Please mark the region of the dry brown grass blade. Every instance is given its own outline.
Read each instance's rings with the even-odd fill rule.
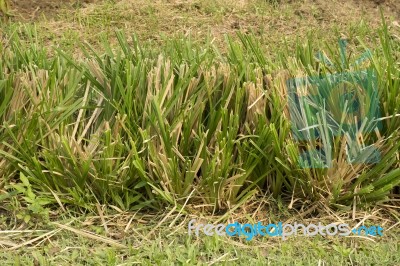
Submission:
[[[64,229],[72,232],[78,235],[85,237],[102,242],[110,245],[113,246],[121,248],[128,248],[128,247],[116,241],[109,238],[108,238],[91,233],[80,230],[67,225],[61,224],[56,222],[52,222],[52,224],[62,229]]]
[[[12,247],[8,250],[15,250],[22,247],[26,246],[49,236],[55,235],[56,234],[62,230],[60,229],[56,229],[54,230],[53,230],[37,237],[28,241],[22,243]]]
[[[105,220],[103,213],[103,209],[102,211],[100,204],[97,203],[96,206],[97,209],[102,222],[104,228],[106,233],[109,234],[109,233],[106,221]]]
[[[11,242],[7,240],[1,240],[0,238],[0,246],[9,246],[13,248],[17,246],[18,246],[18,244]]]
[[[265,94],[262,88],[262,86],[256,86],[256,84],[252,83],[246,83],[245,86],[246,92],[248,95],[248,104],[246,120],[249,124],[257,124],[258,119],[256,115],[265,115],[266,101],[266,99]]]
[[[291,77],[291,73],[287,70],[283,70],[279,72],[273,77],[273,83],[274,89],[276,89],[281,99],[281,102],[285,103],[286,102],[288,97],[287,86],[287,82]],[[288,105],[286,105],[283,113],[284,117],[288,119],[290,118],[290,115]]]
[[[163,218],[150,232],[146,235],[146,238],[150,238],[148,237],[153,234],[157,228],[159,228],[169,217],[172,213],[174,213],[177,207],[175,205],[170,212],[166,215]]]

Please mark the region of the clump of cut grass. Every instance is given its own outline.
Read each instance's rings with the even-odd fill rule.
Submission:
[[[393,188],[400,184],[399,159],[399,120],[398,116],[400,71],[395,63],[393,47],[398,47],[399,43],[390,37],[385,24],[381,33],[381,49],[374,54],[370,63],[378,75],[380,104],[386,118],[383,129],[377,136],[371,133],[364,136],[365,144],[378,142],[382,157],[380,163],[373,165],[360,164],[352,167],[345,159],[345,138],[333,136],[329,169],[302,168],[300,162],[303,146],[316,147],[316,141],[302,145],[298,143],[291,130],[294,123],[308,124],[301,115],[293,116],[289,111],[289,101],[286,80],[297,75],[327,75],[335,70],[321,64],[314,56],[317,49],[310,41],[304,46],[298,44],[295,56],[283,52],[280,56],[281,62],[274,62],[264,55],[259,43],[253,36],[240,34],[237,41],[227,38],[227,53],[221,54],[211,41],[200,47],[190,40],[174,39],[157,48],[139,43],[135,35],[130,40],[121,31],[115,32],[119,47],[112,47],[104,40],[104,53],[99,53],[89,45],[83,46],[84,59],[76,60],[71,54],[58,50],[51,58],[35,37],[36,31],[29,27],[10,35],[9,45],[1,50],[0,73],[0,165],[1,183],[7,199],[18,197],[29,207],[32,213],[40,214],[44,205],[53,204],[91,211],[97,203],[115,206],[120,210],[159,209],[167,203],[181,207],[191,204],[206,206],[207,211],[227,210],[244,203],[262,193],[300,207],[311,202],[323,201],[327,205],[339,208],[372,204],[393,199]],[[326,146],[330,134],[326,116],[314,120]],[[329,58],[337,58],[341,54],[328,45]]]

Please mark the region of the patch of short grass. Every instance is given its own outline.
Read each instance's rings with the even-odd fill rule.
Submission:
[[[211,237],[203,235],[198,237],[188,235],[185,227],[179,228],[175,233],[173,228],[163,225],[155,231],[148,240],[142,238],[154,228],[150,226],[140,226],[126,236],[124,242],[128,248],[124,249],[108,246],[101,242],[67,231],[62,231],[41,241],[38,246],[24,247],[13,251],[1,250],[0,259],[4,265],[127,265],[268,265],[396,265],[400,263],[399,253],[400,249],[398,238],[398,231],[393,230],[380,239],[371,240],[363,238],[315,237],[292,237],[284,241],[276,238],[255,239],[248,242],[244,240],[231,239],[227,237]],[[86,226],[77,229],[93,230]]]

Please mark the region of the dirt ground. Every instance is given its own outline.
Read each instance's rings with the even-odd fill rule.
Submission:
[[[395,39],[400,37],[400,0],[236,0],[116,0],[112,1],[98,0],[10,0],[12,5],[10,22],[35,22],[39,33],[38,38],[48,46],[57,45],[74,52],[78,57],[80,49],[77,44],[83,40],[97,48],[102,46],[101,39],[105,35],[112,45],[118,43],[115,36],[115,30],[123,30],[127,36],[135,35],[142,41],[153,41],[161,44],[166,36],[191,36],[192,40],[203,42],[205,36],[209,36],[215,45],[223,51],[226,47],[226,35],[235,36],[238,31],[245,33],[253,33],[266,48],[266,53],[275,53],[271,47],[282,47],[283,42],[290,45],[295,43],[296,38],[306,38],[308,34],[312,34],[316,40],[335,41],[338,36],[333,33],[338,33],[343,37],[356,41],[359,36],[367,45],[371,45],[378,38],[377,33],[382,24],[380,10],[382,10],[386,21],[395,26]]]
[[[17,16],[24,20],[33,20],[43,15],[49,18],[55,16],[60,8],[78,8],[89,3],[94,3],[101,0],[11,0],[12,8]],[[356,9],[361,8],[367,11],[373,11],[377,9],[382,8],[386,14],[391,15],[396,18],[400,18],[400,0],[340,0],[341,4],[338,6],[336,3],[334,9],[342,8],[345,13],[346,8]],[[330,10],[332,7],[332,2],[324,0],[312,0],[316,5],[320,7],[322,13],[329,14]],[[282,3],[292,3],[298,0],[281,0]],[[165,2],[171,2],[171,0],[165,0]],[[182,1],[174,1],[178,3]],[[160,1],[153,1],[156,2],[164,2]],[[300,14],[303,11],[299,10]]]
[[[17,17],[24,20],[32,20],[43,15],[47,17],[52,17],[58,13],[56,12],[62,8],[74,7],[75,8],[85,4],[94,2],[94,0],[11,0],[11,6],[13,10]]]

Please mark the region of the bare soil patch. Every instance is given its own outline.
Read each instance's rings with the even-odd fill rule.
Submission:
[[[24,20],[34,20],[43,15],[48,18],[53,16],[57,14],[58,10],[62,8],[74,7],[78,7],[85,4],[95,2],[92,0],[11,0],[11,6],[17,18]]]
[[[142,40],[161,42],[165,36],[191,36],[193,40],[200,41],[205,40],[204,36],[211,36],[214,44],[221,48],[225,47],[225,35],[235,36],[237,32],[253,33],[267,46],[281,47],[283,43],[295,42],[296,38],[304,38],[311,32],[316,40],[321,39],[327,40],[337,39],[337,32],[343,37],[355,40],[357,36],[366,41],[367,45],[377,37],[374,33],[382,24],[380,9],[382,10],[386,21],[394,25],[400,25],[400,7],[399,0],[281,0],[276,4],[272,4],[267,0],[242,0],[238,1],[222,0],[217,1],[211,0],[117,0],[113,1],[95,0],[11,0],[14,17],[9,20],[13,22],[19,21],[28,22],[35,21],[40,33],[39,37],[49,46],[55,44],[71,50],[77,50],[77,43],[84,40],[94,46],[99,46],[102,35],[107,35],[111,44],[116,43],[115,30],[122,30],[129,36],[135,34]],[[396,26],[395,31],[396,39],[399,34],[400,27]]]
[[[64,8],[72,7],[74,8],[82,6],[89,3],[102,2],[99,0],[11,0],[12,8],[18,16],[25,20],[33,20],[43,15],[48,18],[56,15],[59,9]],[[326,10],[328,13],[339,8],[344,12],[351,12],[351,10],[347,10],[347,8],[356,9],[362,9],[367,12],[373,12],[380,8],[387,14],[391,15],[396,18],[400,18],[400,3],[396,0],[349,0],[339,1],[340,4],[323,0],[312,0],[321,10],[323,16]],[[282,0],[281,3],[295,3],[297,0]],[[182,6],[188,5],[178,1]],[[305,10],[299,10],[300,15]],[[305,8],[310,7],[306,3]],[[168,3],[172,1],[164,1]]]

